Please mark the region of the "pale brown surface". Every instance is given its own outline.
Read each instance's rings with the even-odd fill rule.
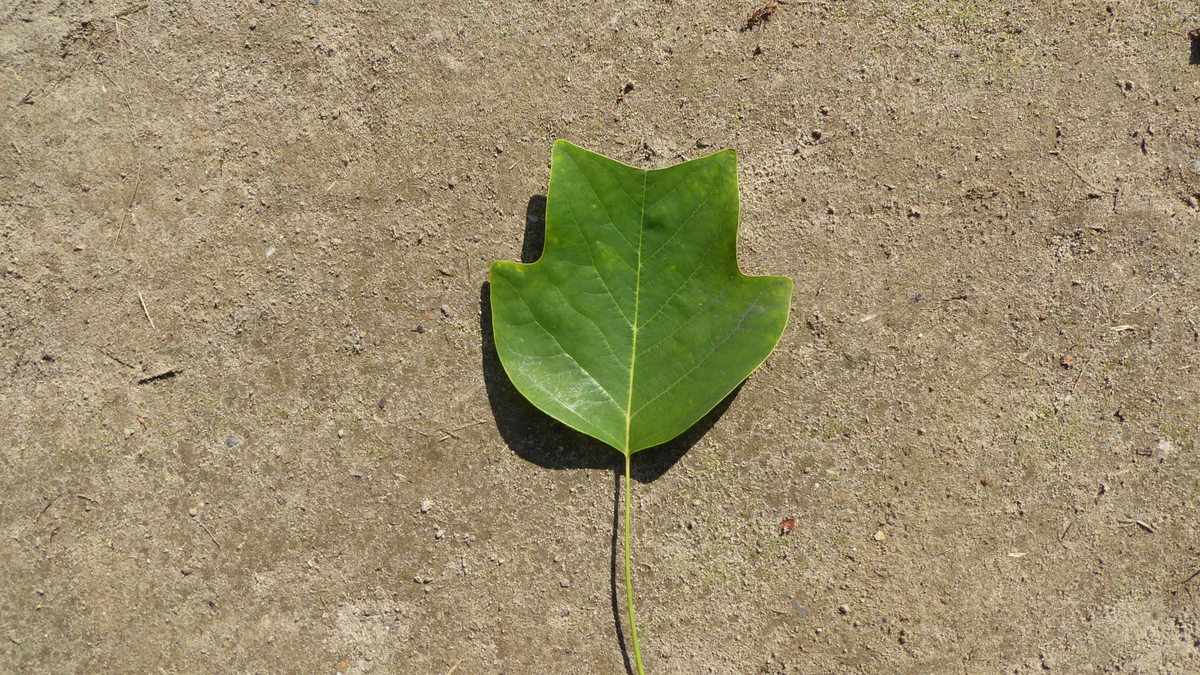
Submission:
[[[1195,2],[845,2],[788,2],[760,29],[739,32],[753,3],[589,2],[531,7],[475,0],[400,5],[338,2],[138,4],[31,0],[0,6],[0,671],[179,672],[618,672],[623,668],[609,595],[615,455],[530,412],[498,376],[480,324],[481,286],[490,260],[519,258],[530,199],[545,192],[550,143],[559,136],[640,166],[657,166],[731,146],[741,155],[743,267],[796,279],[792,321],[776,352],[688,452],[638,455],[646,481],[637,483],[637,590],[646,657],[654,672],[1200,672],[1199,563],[1197,427],[1200,421],[1200,65],[1191,65],[1186,30],[1200,25]],[[178,376],[140,385],[136,380],[174,367]]]

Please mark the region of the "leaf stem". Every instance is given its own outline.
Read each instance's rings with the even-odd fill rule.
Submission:
[[[627,613],[630,629],[631,641],[637,675],[645,675],[645,672],[639,647],[632,580],[631,545],[632,541],[631,530],[632,511],[631,500],[631,452],[625,455],[625,506],[624,529],[624,573]]]

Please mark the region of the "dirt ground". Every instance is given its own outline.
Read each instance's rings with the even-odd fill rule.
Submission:
[[[795,279],[792,320],[774,355],[725,405],[679,442],[635,457],[636,581],[644,655],[653,673],[779,673],[1200,672],[1200,313],[1200,44],[1188,44],[1200,10],[1192,0],[861,2],[788,0],[766,22],[742,31],[756,4],[634,0],[532,5],[481,0],[399,4],[326,0],[192,3],[14,0],[0,4],[0,600],[0,672],[623,672],[613,596],[615,453],[556,424],[527,405],[504,378],[491,344],[484,272],[491,260],[536,256],[552,140],[562,137],[638,166],[663,166],[729,146],[739,151],[744,270]]]

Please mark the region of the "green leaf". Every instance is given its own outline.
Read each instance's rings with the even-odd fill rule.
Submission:
[[[792,285],[790,278],[744,276],[737,267],[736,242],[739,210],[735,152],[727,150],[660,170],[640,170],[560,140],[553,147],[543,255],[531,265],[498,260],[490,270],[493,327],[499,359],[518,390],[542,411],[573,428],[609,444],[627,456],[674,439],[711,410],[770,354],[786,325]]]

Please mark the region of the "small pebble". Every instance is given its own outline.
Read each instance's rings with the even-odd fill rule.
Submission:
[[[198,511],[197,509],[193,507],[194,508],[189,508],[188,512],[189,516],[194,518],[198,516]]]
[[[234,448],[241,444],[241,440],[238,436],[234,435],[228,435],[225,440],[225,445],[229,448]]]
[[[338,428],[337,433],[338,438],[344,438],[345,436],[345,430],[343,429],[339,429]]]
[[[838,612],[843,615],[847,615],[849,613],[850,609],[848,605],[843,604],[838,607]]]
[[[434,507],[434,502],[430,499],[426,498],[421,500],[420,505],[420,513],[427,513]]]
[[[448,305],[442,304],[439,309],[443,316],[449,318],[450,316],[450,310]]]
[[[562,579],[561,581],[560,579],[560,586],[563,588],[568,588],[572,585],[570,581],[566,579]]]
[[[445,535],[445,531],[441,528],[436,528],[434,535],[435,540],[439,540],[443,539]]]
[[[886,533],[882,530],[878,530],[873,536],[874,540],[880,542],[884,541],[886,538]]]

